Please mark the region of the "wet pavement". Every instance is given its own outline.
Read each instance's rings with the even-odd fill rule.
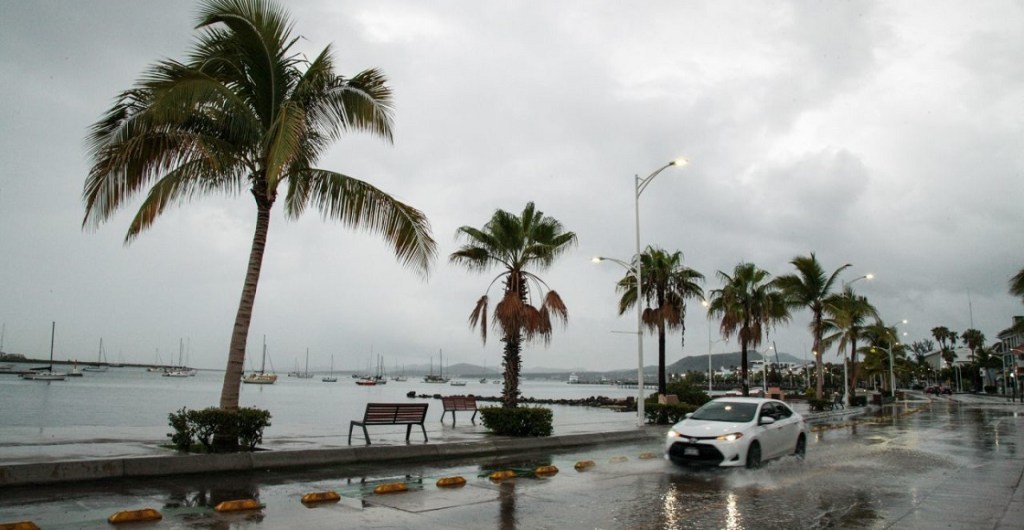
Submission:
[[[369,462],[293,471],[231,473],[0,489],[0,523],[30,519],[43,528],[110,528],[105,519],[115,511],[151,507],[163,513],[162,521],[131,526],[143,528],[466,528],[533,529],[556,528],[1024,528],[1024,406],[972,395],[932,400],[918,398],[856,416],[831,416],[815,426],[805,461],[785,457],[756,470],[698,470],[676,467],[661,458],[660,428],[650,428],[650,437],[624,444],[606,444],[563,450],[515,451],[501,455],[398,465]],[[528,476],[497,482],[488,479],[490,471],[509,468],[525,471],[541,465],[555,465],[561,471],[547,479]],[[264,507],[254,511],[223,515],[212,509],[219,501],[255,497]],[[300,501],[305,493],[331,490],[340,493],[341,501],[307,508]],[[373,494],[374,486],[398,481],[406,483],[410,491],[385,495]],[[464,487],[444,490],[435,484],[439,478],[459,475],[468,480]],[[591,459],[596,465],[584,471],[575,471],[574,463]]]

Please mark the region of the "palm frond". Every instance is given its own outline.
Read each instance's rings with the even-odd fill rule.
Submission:
[[[431,235],[429,223],[423,213],[365,182],[339,173],[316,169],[309,169],[298,177],[308,182],[309,200],[321,213],[325,219],[337,220],[354,229],[361,229],[382,236],[392,247],[397,259],[404,265],[413,267],[424,275],[428,274],[430,266],[436,255],[436,244]],[[286,210],[293,216],[300,212],[303,202],[300,197],[289,195]]]
[[[477,302],[469,318],[469,324],[471,329],[479,326],[481,330],[482,341],[486,344],[487,332],[487,319],[488,297],[485,293]]]

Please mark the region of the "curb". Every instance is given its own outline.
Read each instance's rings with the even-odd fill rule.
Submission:
[[[0,465],[0,488],[31,485],[50,485],[62,483],[129,478],[183,475],[202,473],[277,470],[359,463],[410,461],[431,461],[549,449],[555,450],[593,445],[624,443],[660,438],[663,428],[560,435],[541,438],[521,438],[493,437],[480,441],[417,445],[383,446],[361,446],[325,449],[266,451],[246,453],[175,455]]]

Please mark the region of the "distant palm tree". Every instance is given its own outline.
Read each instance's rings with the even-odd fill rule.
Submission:
[[[1009,293],[1020,298],[1022,303],[1024,303],[1024,268],[1023,268],[1010,279]],[[1024,333],[1024,319],[1015,319],[1011,331],[1018,333]]]
[[[955,333],[950,331],[946,326],[938,326],[931,329],[931,334],[939,344],[941,350],[945,350],[950,349],[949,341]]]
[[[812,350],[815,356],[816,368],[816,397],[821,400],[823,393],[823,351],[825,346],[822,342],[824,327],[825,304],[838,280],[839,273],[852,265],[845,264],[834,271],[831,275],[827,275],[813,252],[808,256],[797,256],[789,262],[798,270],[797,274],[784,275],[775,279],[775,283],[785,296],[786,302],[790,309],[810,309],[812,318],[809,326],[812,336]]]
[[[642,295],[645,306],[641,318],[650,331],[657,331],[659,348],[658,393],[666,394],[666,329],[681,329],[681,344],[685,344],[685,329],[686,299],[703,298],[704,293],[699,284],[705,277],[695,270],[683,265],[681,251],[670,253],[662,249],[649,246],[641,256],[642,286]],[[619,305],[620,316],[637,304],[636,276],[628,272],[618,283],[617,290],[622,294]]]
[[[1022,302],[1024,302],[1024,267],[1019,272],[1012,277],[1010,281],[1010,287],[1009,292],[1013,295],[1021,298]]]
[[[185,63],[169,60],[158,61],[93,125],[88,138],[93,164],[84,186],[85,217],[82,225],[97,226],[148,188],[148,193],[128,229],[126,244],[151,225],[168,206],[208,195],[250,192],[256,205],[256,223],[246,275],[231,337],[219,407],[228,410],[237,409],[248,334],[267,238],[271,212],[283,185],[285,216],[296,219],[311,205],[327,218],[380,235],[393,249],[398,260],[425,275],[437,251],[425,215],[365,182],[314,166],[319,157],[346,131],[364,131],[391,141],[392,94],[383,74],[373,68],[348,79],[335,73],[330,46],[310,60],[292,47],[301,37],[291,36],[292,22],[282,8],[266,0],[206,0],[200,9],[197,28],[201,31]]]
[[[576,233],[565,231],[560,222],[551,217],[546,217],[530,201],[519,216],[498,209],[482,229],[465,226],[459,228],[457,234],[468,242],[450,255],[450,262],[463,265],[472,271],[483,272],[496,265],[504,270],[492,281],[487,290],[502,278],[504,291],[501,301],[495,306],[493,323],[501,329],[504,346],[503,362],[504,370],[503,407],[513,408],[518,405],[522,342],[537,338],[550,342],[552,330],[552,316],[566,323],[568,318],[567,310],[560,296],[528,269],[544,270],[551,266],[555,259],[576,245]],[[469,318],[471,328],[479,325],[484,342],[487,336],[488,295],[486,291],[477,303]],[[529,287],[531,280],[537,293],[547,290],[537,307],[529,303],[533,297]]]
[[[737,333],[741,347],[741,373],[743,396],[749,396],[748,357],[748,347],[758,347],[769,329],[776,324],[788,321],[790,316],[784,296],[775,284],[769,280],[770,274],[752,264],[740,263],[735,267],[732,276],[719,270],[717,275],[723,283],[723,288],[711,290],[708,310],[709,318],[721,318],[720,330],[725,339]]]
[[[885,373],[895,369],[894,365],[906,360],[906,346],[898,341],[898,332],[895,326],[889,326],[880,320],[873,324],[863,327],[861,335],[868,342],[866,349],[873,354],[877,354],[877,358],[884,365]],[[889,390],[890,384],[889,380],[883,377],[883,387]],[[892,354],[892,364],[890,364],[890,350]],[[869,360],[865,356],[865,367]]]
[[[967,329],[961,333],[961,338],[963,339],[964,343],[971,351],[972,362],[975,360],[976,354],[979,349],[983,348],[986,339],[984,333],[976,329]]]
[[[855,395],[859,378],[860,366],[857,360],[858,349],[857,344],[863,329],[870,317],[877,323],[880,319],[876,308],[863,296],[856,295],[848,285],[840,295],[834,295],[827,298],[824,311],[827,316],[823,324],[824,329],[829,335],[823,338],[824,347],[829,347],[834,344],[838,344],[837,350],[841,358],[849,346],[850,353],[850,379],[849,387],[851,397]]]

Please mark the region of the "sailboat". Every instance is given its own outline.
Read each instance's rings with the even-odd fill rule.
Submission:
[[[387,379],[384,367],[383,360],[382,356],[378,355],[377,369],[374,378],[378,384],[382,385],[387,383]]]
[[[52,363],[53,361],[54,337],[55,333],[55,321],[53,321],[51,329],[50,365],[44,371],[34,371],[30,373],[20,375],[23,379],[41,381],[62,381],[66,380],[66,374],[59,372],[54,372]]]
[[[147,372],[162,372],[166,371],[167,367],[161,366],[163,363],[159,353],[159,348],[156,348],[155,355],[155,364],[152,366],[147,368]]]
[[[187,367],[183,359],[184,351],[184,341],[179,338],[179,357],[178,366],[173,367],[162,374],[165,377],[190,377],[196,375],[196,370]]]
[[[103,347],[103,340],[101,336],[99,343],[98,355],[97,364],[94,366],[85,366],[82,370],[89,372],[105,372],[108,370],[108,366],[106,365],[105,354]]]
[[[309,372],[308,367],[309,349],[307,348],[306,352],[305,365],[305,369],[303,372],[299,372],[297,366],[297,360],[296,363],[296,371],[288,373],[288,377],[295,377],[299,378],[304,379],[312,378],[314,374]]]
[[[431,357],[430,374],[424,377],[424,383],[434,383],[443,384],[449,381],[443,377],[443,364],[441,364],[442,353],[439,349],[439,366],[441,366],[441,374],[436,376],[433,372],[433,368],[432,359]]]
[[[263,349],[261,367],[260,371],[249,374],[243,378],[242,382],[246,384],[274,384],[277,379],[277,375],[272,373],[269,374],[265,372],[265,366],[267,354],[265,335],[263,341]]]
[[[335,377],[333,373],[334,368],[333,353],[331,356],[331,364],[330,375],[322,378],[322,382],[329,382],[333,383],[338,381],[337,377]]]
[[[404,363],[401,375],[397,375],[392,377],[392,380],[398,382],[406,382],[407,378],[405,375]],[[395,372],[398,372],[397,366],[396,362]]]

